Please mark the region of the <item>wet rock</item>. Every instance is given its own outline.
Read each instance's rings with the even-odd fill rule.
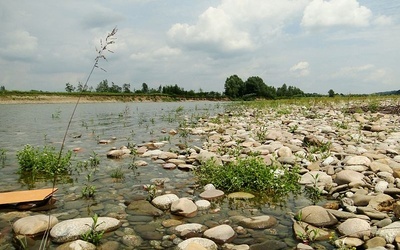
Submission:
[[[130,155],[131,154],[131,150],[124,146],[119,149],[112,150],[108,151],[106,155],[108,158],[112,158],[117,159],[115,158],[120,158],[126,155]]]
[[[193,217],[197,215],[197,207],[192,200],[190,200],[187,198],[179,198],[181,199],[172,202],[171,207],[171,213],[179,215],[186,217]]]
[[[179,198],[177,195],[173,194],[166,194],[159,196],[155,197],[152,201],[152,204],[156,207],[162,210],[166,210],[170,209],[172,203],[175,201],[179,200]]]
[[[144,200],[140,200],[136,201],[131,202],[127,208],[128,209],[128,213],[135,215],[142,215],[161,216],[163,213],[163,211],[159,209],[154,206],[149,202]]]
[[[251,245],[250,249],[253,250],[266,250],[264,249],[273,250],[284,250],[288,249],[288,245],[284,242],[282,241],[272,240],[268,240],[261,243]]]
[[[258,216],[247,218],[243,218],[239,223],[239,225],[245,227],[245,228],[258,229],[263,229],[270,228],[276,225],[277,223],[277,221],[275,217],[266,215],[261,215],[263,216]]]
[[[224,192],[222,190],[212,189],[208,189],[210,190],[206,190],[199,194],[200,197],[207,200],[211,200],[219,198],[224,196]]]
[[[324,208],[319,206],[309,206],[302,209],[295,215],[303,221],[312,225],[319,227],[331,226],[337,224],[338,220],[329,212]]]
[[[210,208],[211,207],[211,203],[207,200],[199,200],[195,202],[195,204],[198,208],[198,210],[206,210]]]
[[[47,230],[49,228],[51,228],[58,223],[58,219],[55,216],[51,215],[46,215],[38,214],[40,215],[36,215],[24,217],[17,220],[13,225],[13,231],[18,235],[23,235],[32,236],[40,234]]]
[[[184,241],[183,241],[177,245],[177,249],[180,250],[217,250],[218,248],[217,244],[215,243],[211,240],[203,238],[195,237],[193,238],[188,239]]]
[[[74,241],[65,243],[61,245],[56,248],[58,250],[83,250],[81,249],[88,250],[95,250],[96,248],[97,247],[93,244],[86,241],[80,240],[76,240]]]
[[[202,236],[203,232],[208,229],[207,228],[207,227],[201,224],[197,223],[188,223],[180,225],[179,225],[174,228],[174,232],[181,237],[186,238],[197,237]]]
[[[136,247],[140,246],[143,242],[143,240],[140,236],[136,235],[124,235],[122,238],[122,243],[127,246],[130,247]]]
[[[351,248],[349,247],[358,247],[362,245],[363,245],[364,241],[358,238],[348,237],[346,237],[342,239],[335,240],[334,244],[338,247],[340,248],[340,247],[344,248],[343,247]]]
[[[93,223],[93,218],[77,218],[79,219],[74,219],[63,221],[57,224],[51,229],[50,234],[53,242],[61,243],[74,240],[79,239],[80,235],[88,231]],[[121,222],[117,219],[108,217],[98,217],[97,225],[96,230],[99,231],[103,231],[107,232],[112,231],[120,227]]]
[[[209,229],[204,232],[204,236],[212,240],[218,244],[228,243],[232,241],[236,236],[236,234],[232,227],[228,225],[220,225]]]
[[[253,194],[245,192],[236,192],[232,193],[229,193],[227,197],[231,199],[240,199],[244,200],[251,199],[255,197]]]

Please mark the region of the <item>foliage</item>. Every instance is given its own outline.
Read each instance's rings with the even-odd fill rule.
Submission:
[[[104,231],[102,231],[98,230],[98,228],[101,224],[102,223],[98,224],[98,216],[97,214],[94,214],[93,218],[92,216],[93,223],[90,225],[86,225],[90,227],[90,229],[86,232],[81,235],[80,236],[81,239],[85,241],[89,242],[97,246],[99,245],[104,233]]]
[[[225,82],[225,95],[229,97],[234,99],[239,97],[243,96],[244,84],[243,80],[239,77],[237,75],[233,75],[229,77],[228,77]]]
[[[87,199],[95,197],[94,196],[96,191],[96,187],[93,185],[91,185],[92,180],[92,176],[93,172],[91,173],[89,173],[86,177],[87,182],[86,182],[84,187],[83,188],[81,192],[83,197],[87,198]]]
[[[29,173],[34,176],[51,177],[55,175],[68,173],[70,170],[70,160],[72,155],[72,151],[69,151],[63,156],[56,152],[54,147],[45,146],[41,149],[38,147],[34,147],[30,145],[25,145],[24,149],[17,152],[17,158],[20,166],[18,173]]]
[[[319,177],[319,174],[315,174],[317,175],[311,175],[313,179],[313,181],[311,185],[307,185],[304,189],[305,195],[314,205],[320,201],[321,199],[322,192],[318,187],[317,185]]]
[[[264,163],[262,158],[252,156],[245,158],[241,158],[234,162],[222,166],[214,163],[216,162],[212,159],[206,162],[194,171],[200,185],[204,185],[210,183],[214,184],[218,188],[227,192],[245,191],[257,193],[264,195],[272,196],[274,201],[280,201],[285,198],[291,193],[298,194],[300,190],[300,186],[298,182],[300,176],[298,167],[289,168],[279,165],[268,166]]]
[[[266,85],[261,77],[257,76],[252,76],[248,78],[244,83],[241,78],[236,75],[232,75],[226,79],[224,87],[226,88],[224,92],[226,96],[232,99],[236,99],[240,98],[244,100],[250,100],[256,98],[256,97],[261,98],[273,99],[278,98],[288,98],[301,96],[305,95],[303,91],[296,87],[292,86],[288,86],[284,84],[280,87],[276,89],[275,87]]]
[[[116,181],[120,181],[124,179],[125,178],[124,173],[122,170],[122,167],[119,167],[115,169],[111,172],[110,176],[112,176],[110,177],[116,179]]]
[[[0,148],[0,162],[3,167],[5,164],[6,158],[7,160],[7,156],[6,152],[8,152],[4,149]]]
[[[328,96],[330,97],[334,97],[335,95],[335,93],[331,88],[328,92]]]

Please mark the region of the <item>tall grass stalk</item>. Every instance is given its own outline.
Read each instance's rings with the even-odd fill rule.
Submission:
[[[115,36],[118,30],[116,26],[106,37],[105,41],[100,40],[100,48],[96,48],[97,56],[96,56],[93,64],[84,84],[82,91],[79,93],[78,98],[70,117],[64,134],[58,156],[58,164],[61,162],[63,150],[64,150],[66,138],[74,116],[83,94],[88,88],[88,83],[95,69],[98,68],[105,71],[103,68],[99,67],[99,62],[102,58],[107,61],[105,54],[106,52],[115,53],[107,47],[115,43]],[[46,230],[43,236],[40,244],[39,249],[44,249],[47,247],[47,243],[49,239],[50,227],[50,215],[49,213],[48,225]],[[54,174],[53,183],[52,181],[52,186],[53,192],[55,189],[57,177],[57,174]]]

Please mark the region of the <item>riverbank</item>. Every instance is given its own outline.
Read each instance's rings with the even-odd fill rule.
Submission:
[[[81,94],[83,95],[75,94],[59,94],[33,93],[25,94],[4,94],[0,95],[0,104],[35,104],[44,103],[48,104],[69,103],[75,103],[79,100],[80,103],[101,103],[134,102],[161,102],[184,101],[200,101],[204,100],[217,101],[219,100],[211,100],[207,98],[195,98],[177,97],[165,95],[158,95],[124,94]],[[227,101],[227,99],[219,99],[222,101]]]

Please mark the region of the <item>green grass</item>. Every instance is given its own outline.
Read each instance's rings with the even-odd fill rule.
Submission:
[[[298,167],[289,168],[276,164],[277,165],[268,166],[264,163],[262,158],[252,156],[245,158],[240,158],[234,163],[230,163],[223,166],[218,165],[212,160],[208,161],[195,170],[195,174],[200,184],[205,185],[211,183],[217,188],[227,192],[245,191],[263,196],[270,196],[274,202],[282,201],[284,199],[291,193],[298,194],[300,190],[300,186],[298,182],[300,177]]]

